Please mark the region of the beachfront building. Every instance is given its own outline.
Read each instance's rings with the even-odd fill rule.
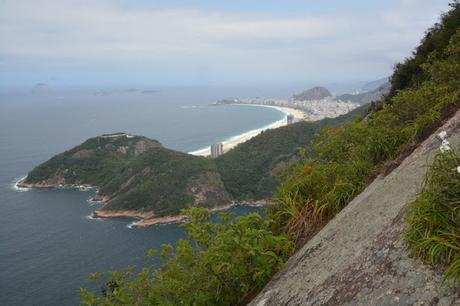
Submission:
[[[211,157],[214,158],[215,158],[223,154],[223,144],[221,143],[218,143],[211,145],[211,149],[210,147],[211,153]]]
[[[293,123],[294,121],[294,116],[292,114],[288,114],[290,115],[287,115],[286,119],[287,121],[287,125],[289,125]]]

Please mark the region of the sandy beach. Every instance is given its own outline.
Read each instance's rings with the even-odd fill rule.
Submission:
[[[287,125],[287,116],[291,114],[294,118],[294,122],[304,120],[305,116],[304,112],[300,110],[286,107],[264,105],[242,104],[231,104],[234,105],[252,107],[265,107],[277,109],[285,114],[284,118],[273,123],[267,126],[249,131],[245,133],[232,137],[222,142],[224,154],[239,144],[247,141],[252,138],[256,136],[265,130],[278,128]],[[210,156],[210,146],[196,151],[189,152],[189,154],[200,156]]]

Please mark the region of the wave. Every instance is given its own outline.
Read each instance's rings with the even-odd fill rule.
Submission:
[[[85,216],[85,219],[90,220],[98,221],[102,221],[105,219],[103,218],[96,217],[95,218],[94,213],[89,214],[91,215]]]
[[[127,228],[132,229],[133,229],[134,225],[134,221],[133,223],[130,223],[126,225]]]
[[[102,201],[94,200],[94,197],[90,197],[86,202],[90,204],[90,206],[101,204],[102,204]]]
[[[26,175],[19,178],[15,178],[13,182],[10,184],[10,188],[18,192],[25,192],[30,190],[30,188],[22,187],[20,187],[18,186],[19,182],[26,178]]]

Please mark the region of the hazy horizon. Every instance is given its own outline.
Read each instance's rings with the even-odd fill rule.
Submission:
[[[302,87],[318,85],[339,84],[339,87],[349,87],[391,75],[393,65],[408,56],[423,36],[424,32],[438,20],[440,13],[448,10],[449,1],[431,0],[418,1],[412,0],[371,1],[355,0],[344,3],[336,0],[319,3],[308,1],[290,1],[288,6],[279,1],[233,1],[224,3],[204,0],[190,1],[136,1],[114,0],[93,1],[51,0],[40,1],[4,0],[0,4],[0,92],[29,91],[36,83],[43,83],[55,88],[123,88],[138,87],[155,89],[166,86],[223,86],[238,87],[279,86]]]

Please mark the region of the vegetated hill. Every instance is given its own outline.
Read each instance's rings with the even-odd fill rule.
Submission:
[[[87,184],[98,187],[98,198],[107,202],[101,210],[124,210],[153,211],[156,216],[160,216],[178,214],[182,208],[197,206],[213,207],[228,204],[230,200],[217,172],[214,162],[203,157],[199,157],[163,148],[159,142],[140,136],[132,136],[122,133],[117,133],[93,138],[74,148],[56,156],[32,170],[20,185],[27,187],[52,187]]]
[[[367,92],[372,91],[390,82],[390,77],[385,77],[377,80],[372,81],[367,83],[362,86],[361,90]]]
[[[367,106],[362,106],[347,114],[334,118],[330,118],[312,122],[299,122],[283,127],[266,131],[229,151],[216,159],[217,167],[226,188],[230,195],[236,200],[244,200],[248,201],[253,200],[270,199],[274,194],[279,184],[279,176],[286,166],[290,162],[299,154],[298,150],[308,145],[318,131],[327,126],[336,126],[346,122],[354,121],[354,119],[365,115],[367,111]]]
[[[412,55],[408,57],[401,63],[396,64],[393,75],[391,77],[391,86],[390,96],[396,95],[397,91],[417,84],[429,78],[429,77],[422,65],[432,60],[429,56],[436,56],[443,53],[449,45],[450,39],[458,30],[460,26],[460,10],[458,0],[454,0],[451,4],[452,9],[449,12],[442,15],[439,22],[426,31],[426,34],[418,47],[414,50]]]
[[[345,94],[339,95],[338,94],[337,99],[343,101],[348,101],[361,104],[361,105],[366,104],[373,102],[380,101],[385,95],[389,93],[391,85],[389,82],[387,82],[375,89],[368,92],[365,92],[357,94]]]
[[[178,215],[183,208],[198,206],[212,208],[228,204],[230,200],[218,173],[213,160],[167,149],[157,147],[146,151],[126,167],[108,184],[103,185],[100,190],[101,194],[110,194],[111,198],[103,208],[105,210],[122,210],[153,211],[156,216]]]
[[[80,145],[61,154],[55,156],[33,169],[22,183],[34,185],[40,187],[63,185],[79,185],[86,184],[103,187],[113,177],[118,175],[126,165],[150,148],[161,147],[161,144],[157,141],[139,136],[132,136],[122,133],[115,133],[89,139]]]
[[[301,93],[293,95],[293,99],[302,101],[315,100],[319,100],[332,96],[332,95],[329,90],[324,87],[318,86],[307,90]]]

